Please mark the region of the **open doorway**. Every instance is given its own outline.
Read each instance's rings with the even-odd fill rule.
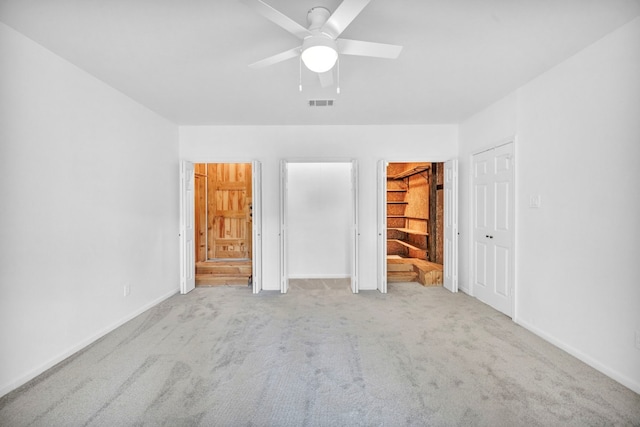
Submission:
[[[282,161],[281,181],[281,290],[284,294],[290,289],[333,289],[339,287],[357,294],[358,288],[357,165],[355,161],[316,162],[310,161]]]
[[[195,286],[241,285],[248,286],[252,281],[252,246],[253,212],[252,163],[194,163],[195,262],[196,266]]]
[[[387,171],[387,282],[418,282],[424,286],[443,286],[444,232],[444,163],[421,162],[419,163],[388,163]]]
[[[417,282],[425,286],[442,286],[453,292],[457,292],[457,161],[453,159],[445,162],[389,162],[380,160],[378,167],[378,290],[383,293],[387,293],[387,282]]]

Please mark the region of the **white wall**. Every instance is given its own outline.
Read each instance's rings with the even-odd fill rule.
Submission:
[[[351,264],[350,259],[352,214],[351,175],[352,163],[304,163],[288,163],[287,223],[288,227],[288,274],[290,278],[338,278],[351,276]]]
[[[406,160],[418,157],[440,161],[455,157],[457,152],[457,125],[428,125],[382,126],[187,126],[180,128],[180,155],[182,159],[200,162],[260,160],[263,166],[263,216],[264,290],[280,290],[279,275],[279,163],[281,159],[326,161],[333,160],[357,159],[359,171],[359,225],[360,229],[359,274],[359,284],[361,290],[376,289],[376,163],[378,159]]]
[[[525,85],[513,94],[463,123],[460,129],[460,149],[467,175],[462,180],[461,198],[468,203],[470,196],[468,176],[470,153],[477,148],[517,133],[516,157],[517,197],[516,321],[636,391],[640,393],[640,349],[634,347],[635,334],[640,332],[640,271],[638,267],[640,226],[640,167],[640,17]],[[529,209],[529,195],[541,195],[541,209]],[[462,237],[468,246],[468,228]],[[468,251],[463,265],[469,268]]]
[[[0,366],[0,396],[92,341],[114,327],[178,290],[178,130],[175,126],[6,26],[0,23]],[[123,297],[124,284],[132,285],[130,297]]]
[[[513,139],[516,132],[516,108],[517,96],[513,93],[462,123],[459,129],[460,137],[459,170],[459,276],[459,289],[467,293],[471,291],[470,281],[472,240],[473,230],[471,222],[471,159],[472,154]]]

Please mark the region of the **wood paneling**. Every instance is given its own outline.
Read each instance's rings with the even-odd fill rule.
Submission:
[[[195,196],[195,242],[196,262],[201,262],[206,260],[207,254],[207,239],[206,235],[207,229],[207,210],[206,189],[207,181],[206,173],[204,174],[200,173],[199,170],[203,170],[206,172],[206,168],[198,168],[198,166],[203,166],[205,165],[196,164],[195,173],[195,188],[194,192]]]
[[[435,219],[437,232],[435,233],[436,247],[436,251],[435,262],[439,264],[444,264],[444,164],[440,163],[437,170],[437,178],[436,195],[437,199],[436,208],[436,217]]]

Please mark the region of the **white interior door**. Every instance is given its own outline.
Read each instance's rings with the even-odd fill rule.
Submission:
[[[252,275],[253,293],[259,293],[262,289],[262,194],[261,171],[261,163],[258,161],[253,161],[252,164],[252,224]]]
[[[514,220],[515,199],[513,164],[513,144],[509,143],[474,155],[473,161],[473,293],[477,298],[510,317],[513,313],[514,247],[514,237],[515,233]]]
[[[359,267],[359,242],[358,199],[358,169],[357,160],[352,160],[351,177],[352,209],[352,233],[351,256],[351,288],[353,293],[358,293],[359,291],[358,275]]]
[[[382,293],[387,293],[387,213],[386,209],[387,201],[387,162],[383,160],[378,161],[377,186],[378,195],[377,208],[377,231],[378,229],[377,240],[378,258],[377,267],[377,289]]]
[[[180,290],[181,294],[186,294],[195,288],[195,228],[194,224],[195,216],[194,207],[195,203],[194,186],[194,164],[187,161],[182,161],[180,165],[180,177],[181,181],[180,190]]]
[[[445,162],[444,167],[444,287],[452,292],[458,292],[458,181],[458,161],[456,159]]]
[[[287,213],[288,199],[287,195],[288,191],[288,183],[287,162],[284,160],[281,161],[280,200],[280,271],[281,293],[287,293],[288,289],[288,271],[287,248]]]

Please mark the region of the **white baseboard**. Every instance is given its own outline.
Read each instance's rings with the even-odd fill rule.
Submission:
[[[573,356],[590,366],[632,390],[636,393],[640,394],[640,384],[639,382],[620,373],[614,369],[606,365],[575,348],[567,344],[548,334],[534,326],[520,320],[513,319],[516,323]]]
[[[350,275],[338,274],[305,274],[303,275],[291,275],[290,274],[289,279],[343,279],[352,277]]]
[[[16,389],[56,365],[70,356],[101,338],[110,332],[151,308],[179,292],[178,288],[146,304],[123,318],[101,330],[88,338],[75,345],[32,370],[28,373],[9,383],[0,386],[0,397]]]

